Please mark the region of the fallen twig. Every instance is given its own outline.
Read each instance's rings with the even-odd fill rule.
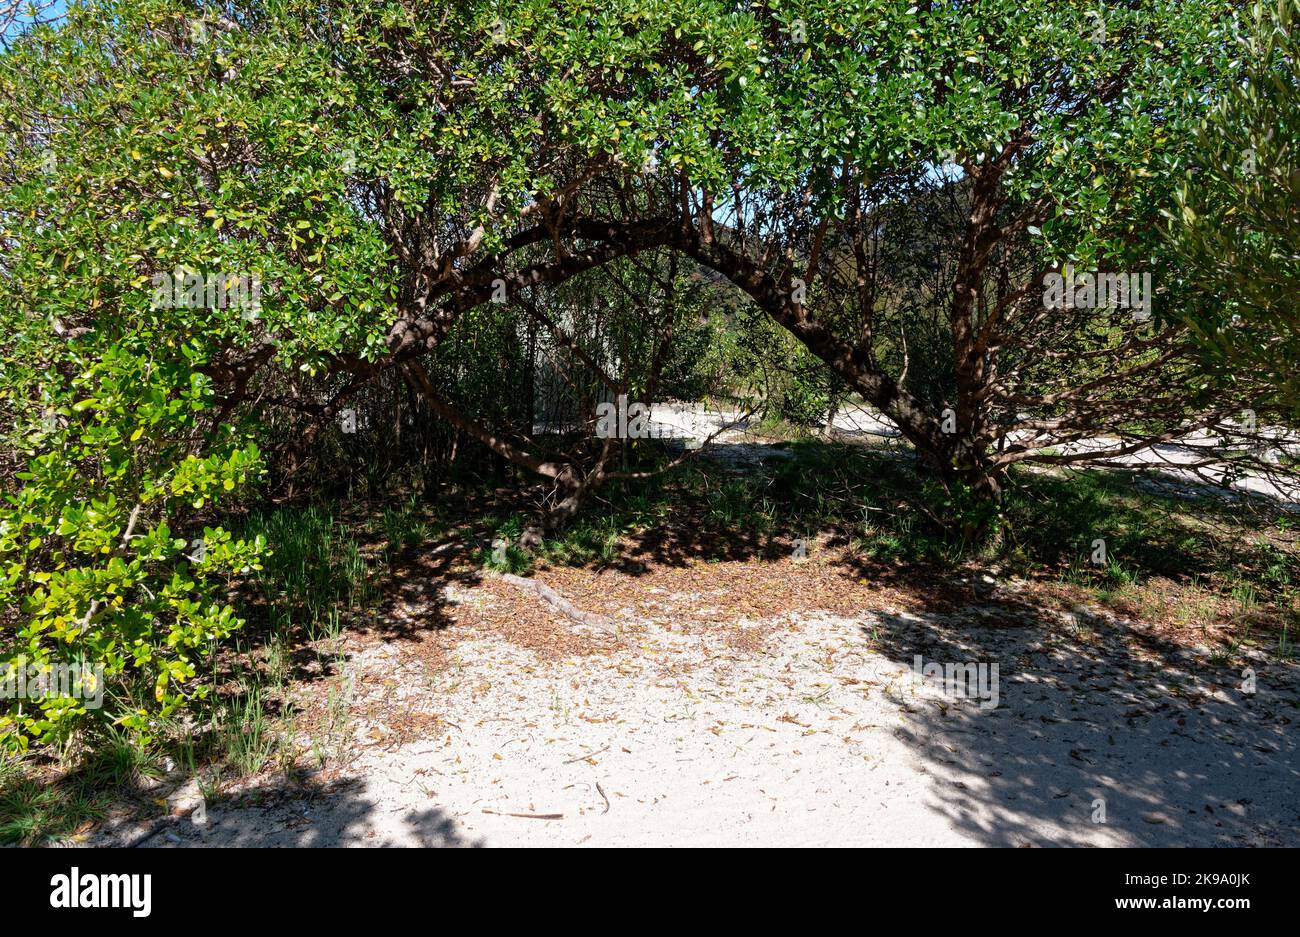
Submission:
[[[607,745],[602,748],[593,752],[581,755],[570,759],[562,763],[566,765],[591,758],[606,751],[608,751],[610,746]]]
[[[556,820],[563,819],[564,815],[561,813],[550,813],[546,814],[513,812],[504,812],[483,808],[482,813],[488,814],[521,818],[548,820]]]

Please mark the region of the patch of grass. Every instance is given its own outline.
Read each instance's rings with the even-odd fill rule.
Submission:
[[[0,843],[30,846],[54,844],[72,835],[84,824],[101,818],[104,812],[102,796],[97,796],[93,790],[82,784],[62,785],[50,784],[29,775],[22,766],[15,765],[0,773]]]
[[[591,505],[563,530],[551,532],[534,553],[518,546],[520,538],[533,520],[528,514],[516,513],[504,517],[488,515],[479,518],[479,526],[488,528],[494,545],[481,550],[478,559],[483,568],[500,572],[520,573],[529,571],[537,559],[556,565],[573,565],[614,564],[622,554],[621,539],[629,534],[651,529],[664,523],[672,513],[672,498],[682,490],[676,485],[665,486],[656,479],[636,484],[614,484],[602,493],[601,503]],[[684,469],[677,479],[696,478],[696,474]]]
[[[1017,472],[1006,503],[1010,531],[1003,555],[1027,575],[1055,574],[1062,582],[1088,590],[1096,600],[1125,615],[1201,635],[1205,641],[1244,641],[1285,627],[1295,616],[1299,562],[1292,517],[1264,502],[1247,503],[1210,496],[1200,498],[1179,497],[1149,488],[1135,473],[1097,471]],[[1104,545],[1105,563],[1094,564],[1097,544]]]
[[[1281,633],[1278,640],[1277,652],[1278,656],[1287,659],[1295,659],[1300,658],[1300,647],[1294,642],[1290,621],[1283,624]]]
[[[142,780],[159,777],[162,772],[157,747],[143,746],[123,731],[110,726],[80,762],[70,766],[39,765],[27,760],[10,759],[0,762],[0,843],[27,846],[43,846],[62,842],[104,816],[109,803],[124,791],[135,788]]]
[[[228,701],[220,736],[220,744],[225,762],[231,765],[243,776],[257,775],[273,758],[276,748],[276,737],[259,688],[253,687],[236,695]]]
[[[416,495],[409,495],[399,506],[386,508],[381,519],[381,528],[386,541],[385,548],[385,558],[391,561],[401,551],[417,545],[429,539],[434,533],[433,527],[425,520]]]
[[[250,515],[243,522],[248,535],[263,534],[273,550],[259,575],[245,586],[245,614],[251,625],[229,654],[215,661],[210,679],[212,705],[206,725],[197,732],[175,733],[183,765],[215,791],[223,775],[245,777],[259,774],[273,764],[290,769],[296,753],[291,742],[297,731],[287,689],[294,675],[294,651],[304,643],[337,642],[348,623],[380,598],[379,581],[400,552],[428,538],[432,531],[417,498],[410,497],[369,517],[345,517],[337,505],[322,502],[299,506],[283,506]]]
[[[1057,474],[1024,471],[1013,474],[1004,509],[1015,550],[1032,562],[1055,564],[1091,563],[1101,546],[1107,571],[1115,563],[1156,573],[1178,570],[1188,548],[1195,546],[1196,535],[1170,512],[1169,500],[1138,490],[1131,476],[1118,473],[1069,471]]]
[[[550,563],[557,565],[586,565],[596,563],[608,564],[614,562],[619,554],[619,538],[624,525],[616,517],[589,518],[583,517],[563,531],[545,541],[540,554]]]
[[[331,760],[340,756],[349,736],[351,685],[345,681],[331,687],[328,694],[326,710],[326,720],[321,732],[313,736],[311,744],[312,755],[317,767],[322,768]]]
[[[481,566],[485,569],[496,572],[519,574],[525,573],[532,569],[534,558],[529,551],[519,546],[519,542],[529,523],[528,517],[518,512],[503,519],[491,518],[486,525],[492,532],[491,543],[480,550],[478,558]]]
[[[245,521],[246,535],[261,533],[273,547],[255,584],[269,605],[281,612],[280,623],[294,621],[309,629],[341,606],[357,610],[375,600],[375,580],[384,564],[367,559],[353,525],[346,524],[328,504],[314,504],[303,507],[283,507],[252,515]],[[416,535],[419,529],[408,508],[384,514],[384,521],[403,542]]]
[[[323,614],[316,615],[309,623],[307,627],[307,633],[309,640],[313,642],[323,640],[332,642],[337,640],[342,634],[344,624],[342,614],[338,608],[334,607],[326,610]]]

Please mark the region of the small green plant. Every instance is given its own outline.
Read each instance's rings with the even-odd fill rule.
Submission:
[[[1258,603],[1258,593],[1254,584],[1248,581],[1242,580],[1235,583],[1232,588],[1231,595],[1240,613],[1244,614],[1255,608]]]
[[[242,691],[227,703],[221,734],[222,747],[227,762],[236,768],[242,776],[256,776],[273,757],[276,743],[273,731],[268,719],[261,689],[254,687]]]
[[[1290,622],[1284,622],[1282,630],[1278,640],[1278,656],[1288,660],[1297,657],[1297,645],[1290,637]]]
[[[421,517],[419,501],[415,495],[410,495],[397,507],[385,509],[380,523],[386,540],[385,549],[386,558],[391,559],[404,549],[412,547],[428,539],[432,532],[431,526]]]
[[[520,574],[528,572],[532,567],[534,559],[530,552],[518,544],[527,525],[527,518],[520,514],[515,514],[495,526],[490,544],[479,550],[479,562],[484,569],[496,572]]]

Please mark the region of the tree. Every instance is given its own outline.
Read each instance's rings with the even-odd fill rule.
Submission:
[[[421,383],[425,362],[473,308],[545,287],[667,243],[678,218],[661,212],[681,189],[672,172],[715,163],[709,137],[720,87],[739,74],[731,53],[703,84],[685,63],[704,61],[703,45],[736,50],[749,64],[754,23],[719,3],[468,3],[424,9],[279,0],[212,11],[174,0],[108,2],[71,6],[63,24],[30,28],[0,59],[0,202],[4,351],[3,397],[14,455],[0,527],[0,598],[20,640],[5,655],[107,661],[109,678],[125,693],[146,679],[161,706],[130,698],[108,714],[147,734],[154,716],[183,703],[195,660],[240,623],[215,594],[224,577],[256,563],[257,544],[233,543],[220,527],[206,526],[215,500],[235,497],[263,471],[258,438],[282,411],[332,426],[354,397],[388,374],[405,371],[440,415],[560,486],[562,507],[590,474],[537,457],[448,403],[452,390]],[[53,701],[36,714],[4,716],[4,741],[52,740]],[[200,559],[188,545],[208,544]]]
[[[829,53],[815,42],[805,55],[783,60],[779,44],[764,53],[783,62],[766,84],[776,139],[796,141],[787,174],[755,172],[738,149],[728,159],[738,183],[715,192],[702,185],[697,220],[681,248],[724,273],[867,400],[892,419],[954,496],[976,502],[973,534],[987,528],[1006,468],[1017,462],[1103,462],[1207,426],[1221,427],[1268,392],[1260,380],[1215,381],[1199,364],[1190,335],[1173,314],[1177,286],[1162,256],[1155,223],[1191,150],[1204,101],[1230,82],[1241,66],[1228,42],[1237,27],[1232,3],[1083,5],[996,3],[973,8],[943,4],[830,16],[808,34],[848,38]],[[1158,293],[1133,304],[1126,288],[1118,306],[1095,302],[1100,278],[1118,287],[1151,283]],[[1046,303],[1050,277],[1079,269],[1081,302]]]
[[[367,394],[399,395],[547,483],[557,523],[571,516],[592,484],[622,472],[620,445],[584,438],[547,453],[514,393],[491,398],[486,350],[518,374],[518,341],[549,341],[582,367],[573,399],[592,403],[592,387],[655,389],[687,308],[677,302],[681,257],[718,273],[827,367],[829,388],[855,391],[890,417],[949,491],[981,503],[971,533],[982,533],[1009,463],[1105,457],[1215,421],[1254,388],[1203,384],[1179,332],[1157,313],[1152,335],[1111,311],[1044,307],[1041,278],[1060,264],[1131,272],[1151,262],[1151,227],[1202,101],[1235,75],[1231,2],[1147,0],[1096,8],[1036,0],[969,5],[705,0],[482,0],[429,6],[273,0],[209,8],[177,0],[95,0],[69,8],[63,23],[28,27],[0,58],[0,317],[4,370],[0,386],[13,452],[0,519],[1,597],[28,656],[103,659],[125,695],[143,678],[155,700],[132,699],[113,714],[146,733],[157,710],[182,705],[195,661],[238,624],[219,587],[257,560],[260,545],[235,542],[216,523],[213,502],[243,497],[271,460],[277,472]],[[582,308],[592,291],[623,287],[635,298],[598,317]],[[0,723],[8,740],[52,737],[47,717]],[[1050,447],[1105,432],[1120,439],[1099,452],[1053,452]],[[915,367],[917,315],[929,318],[926,381]],[[908,242],[933,252],[923,274],[899,253]],[[935,170],[946,151],[959,168],[952,178]]]
[[[1243,81],[1234,85],[1199,129],[1195,158],[1168,216],[1171,249],[1183,275],[1187,299],[1181,317],[1199,340],[1208,367],[1231,379],[1252,375],[1272,389],[1271,404],[1292,414],[1300,413],[1300,224],[1300,39],[1296,32],[1300,4],[1286,0],[1272,13],[1257,5],[1253,30],[1240,38],[1236,51],[1249,66]]]

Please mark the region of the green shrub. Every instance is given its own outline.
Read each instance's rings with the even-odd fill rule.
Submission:
[[[244,623],[220,594],[228,580],[258,568],[266,541],[236,539],[220,526],[203,526],[197,518],[260,475],[259,448],[230,432],[200,457],[192,453],[196,417],[213,404],[207,380],[182,362],[153,353],[144,341],[123,343],[91,353],[66,352],[73,378],[42,381],[44,415],[28,419],[10,439],[26,460],[15,490],[0,507],[0,608],[11,609],[12,623],[0,645],[0,681],[9,676],[8,691],[0,702],[0,749],[22,752],[33,743],[65,745],[79,727],[119,725],[147,741],[157,721],[205,694],[207,688],[195,681],[195,663]],[[19,668],[33,674],[63,668],[81,675],[81,685],[43,692],[19,681]],[[0,391],[21,399],[29,389],[20,379],[4,379]]]

